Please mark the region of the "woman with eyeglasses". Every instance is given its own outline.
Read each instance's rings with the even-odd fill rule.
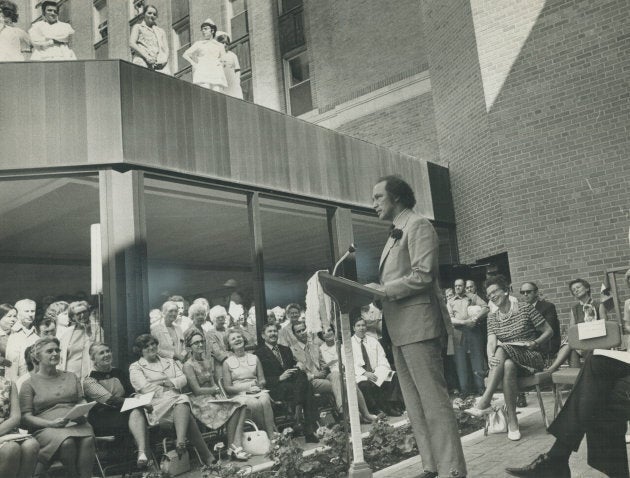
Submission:
[[[142,334],[136,338],[134,342],[133,351],[140,356],[139,360],[131,364],[129,368],[130,381],[136,392],[142,394],[154,392],[151,402],[152,412],[147,416],[149,425],[154,426],[164,421],[174,423],[176,438],[176,451],[180,457],[186,452],[189,440],[196,449],[204,464],[209,465],[214,462],[214,458],[207,446],[198,427],[190,408],[190,398],[181,392],[187,386],[187,380],[178,362],[170,358],[163,358],[158,355],[158,341],[149,334]]]
[[[485,392],[476,402],[474,407],[465,411],[475,417],[482,417],[492,412],[491,400],[499,385],[502,385],[507,412],[508,428],[508,439],[517,440],[521,439],[516,412],[517,377],[532,374],[543,369],[544,363],[543,357],[538,348],[553,336],[553,330],[534,307],[528,304],[522,304],[517,311],[512,308],[509,299],[509,284],[504,276],[498,275],[487,280],[485,284],[488,298],[497,306],[497,310],[488,314],[488,335],[487,352],[490,369]]]
[[[90,312],[90,305],[85,301],[77,301],[69,304],[67,311],[67,315],[69,320],[69,325],[60,335],[60,343],[61,349],[60,362],[59,366],[61,370],[75,373],[80,380],[88,376],[92,369],[92,363],[89,351],[91,344],[95,341],[95,337],[102,337],[103,333],[99,325],[91,323]]]
[[[57,369],[60,359],[60,350],[59,341],[55,338],[41,338],[32,345],[31,357],[36,367],[22,386],[19,393],[22,416],[22,423],[37,440],[40,446],[35,476],[44,473],[48,468],[51,462],[57,459],[61,461],[65,470],[65,476],[71,477],[88,478],[92,476],[92,467],[95,454],[94,433],[85,416],[70,421],[63,417],[77,404],[84,401],[82,388],[79,379],[75,374]]]
[[[224,73],[227,81],[227,86],[223,91],[225,94],[236,98],[243,99],[243,94],[241,86],[241,80],[240,76],[241,68],[237,55],[232,51],[227,49],[231,43],[230,36],[225,32],[219,31],[216,35],[217,42],[223,44],[225,49],[225,56],[223,64]]]
[[[242,449],[243,427],[247,410],[245,406],[227,398],[215,380],[217,376],[213,358],[206,353],[206,342],[203,334],[194,328],[189,328],[185,335],[186,344],[190,351],[190,355],[183,367],[183,371],[187,379],[188,385],[192,392],[190,397],[193,415],[207,427],[215,430],[227,424],[227,432],[228,452],[230,457],[236,460],[245,461],[251,456]]]

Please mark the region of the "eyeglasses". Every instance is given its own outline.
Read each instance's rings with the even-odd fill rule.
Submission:
[[[520,293],[521,295],[525,295],[536,292],[535,290],[521,290]]]
[[[198,341],[193,342],[189,345],[192,346],[198,345],[200,344],[204,344],[204,341],[202,340],[200,340]]]
[[[499,288],[497,288],[491,291],[487,291],[487,296],[490,298],[497,296],[506,292]]]

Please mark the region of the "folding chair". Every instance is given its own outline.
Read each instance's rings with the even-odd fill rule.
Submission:
[[[571,326],[568,331],[568,343],[573,350],[584,350],[588,351],[596,349],[610,349],[620,346],[621,342],[622,333],[620,324],[615,321],[605,321],[606,335],[602,337],[580,340],[578,334],[578,325]],[[554,419],[563,405],[562,400],[562,394],[561,385],[574,385],[581,367],[574,367],[570,366],[553,372],[551,376],[553,384],[554,406]]]

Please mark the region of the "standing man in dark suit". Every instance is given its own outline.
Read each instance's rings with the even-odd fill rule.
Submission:
[[[542,315],[553,331],[553,335],[549,341],[540,347],[540,351],[550,357],[556,356],[560,348],[561,340],[560,326],[556,308],[554,304],[540,298],[538,286],[533,282],[525,282],[521,285],[520,292],[524,302],[534,306],[538,312]]]
[[[452,477],[464,477],[467,472],[457,424],[448,395],[443,369],[442,350],[447,334],[453,333],[449,316],[441,300],[441,293],[438,283],[438,241],[436,232],[428,220],[412,211],[416,203],[414,193],[410,186],[398,176],[388,176],[380,179],[373,189],[373,206],[381,220],[392,223],[392,229],[381,256],[379,268],[381,283],[368,285],[385,292],[386,297],[382,302],[384,319],[392,341],[394,359],[404,400],[425,470],[419,478]]]
[[[266,385],[270,392],[271,397],[275,400],[291,402],[296,406],[296,423],[299,416],[299,410],[302,408],[305,422],[304,433],[306,443],[318,443],[319,439],[315,436],[317,411],[312,386],[305,372],[299,368],[296,360],[290,348],[278,344],[278,330],[275,324],[267,324],[262,332],[263,343],[255,353],[261,362],[266,380]]]

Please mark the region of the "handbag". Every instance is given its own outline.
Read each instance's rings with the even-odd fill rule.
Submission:
[[[259,430],[256,424],[250,420],[245,420],[245,423],[251,425],[254,429],[254,431],[243,432],[243,442],[242,446],[246,453],[253,455],[263,456],[269,452],[271,443],[269,438],[264,430]]]
[[[180,458],[175,450],[167,451],[166,439],[163,439],[163,445],[164,453],[161,460],[160,467],[161,471],[170,476],[178,476],[191,470],[190,459],[188,451],[184,452]]]
[[[485,430],[484,433],[486,436],[490,433],[493,434],[502,433],[506,433],[508,430],[506,410],[505,405],[500,407],[496,408],[486,416]]]

